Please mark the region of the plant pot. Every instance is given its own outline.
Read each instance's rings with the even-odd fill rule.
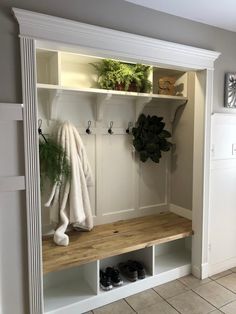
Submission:
[[[115,90],[124,91],[125,91],[125,84],[121,83],[116,83],[115,86]]]
[[[128,91],[133,92],[138,92],[138,88],[136,83],[134,82],[132,82],[129,86]]]

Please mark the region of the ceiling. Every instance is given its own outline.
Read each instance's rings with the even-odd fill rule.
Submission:
[[[206,24],[215,26],[224,29],[236,32],[236,0],[226,0],[222,1],[212,0],[172,0],[124,0],[126,1],[149,8],[167,13],[199,22]]]

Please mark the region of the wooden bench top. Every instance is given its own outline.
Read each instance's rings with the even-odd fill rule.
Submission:
[[[91,232],[82,232],[74,231],[69,234],[70,241],[69,246],[63,247],[55,245],[52,238],[44,239],[42,244],[43,252],[43,269],[44,273],[52,272],[102,259],[140,249],[154,245],[190,236],[193,234],[192,229],[192,221],[172,213],[167,212],[156,215],[151,215],[127,220],[123,220],[107,224],[95,226]]]

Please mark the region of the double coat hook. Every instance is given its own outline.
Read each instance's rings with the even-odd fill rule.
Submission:
[[[91,123],[91,119],[90,121],[89,119],[88,124],[86,131],[87,134],[91,134],[91,129],[90,131]]]
[[[133,124],[134,123],[130,122],[129,121],[128,126],[126,130],[126,133],[129,134],[130,134],[130,128],[131,128]]]
[[[111,136],[114,132],[112,130],[113,125],[113,121],[110,121],[110,126],[108,130],[108,132]]]

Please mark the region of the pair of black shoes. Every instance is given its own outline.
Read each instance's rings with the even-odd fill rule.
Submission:
[[[108,291],[115,287],[121,286],[123,283],[122,278],[121,280],[119,272],[116,268],[112,267],[108,267],[103,271],[104,270],[100,270],[100,286],[103,290]]]
[[[126,277],[129,281],[133,282],[138,280],[139,279],[144,279],[146,275],[145,269],[143,264],[141,262],[130,260],[129,260],[126,262],[119,263],[118,267],[122,275]]]

